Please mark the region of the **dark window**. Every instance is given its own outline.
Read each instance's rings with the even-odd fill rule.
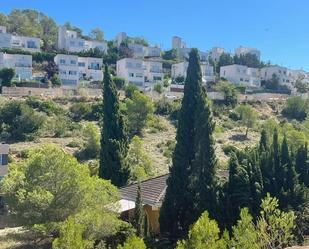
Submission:
[[[3,154],[2,157],[2,165],[7,165],[8,163],[8,155],[7,154]]]

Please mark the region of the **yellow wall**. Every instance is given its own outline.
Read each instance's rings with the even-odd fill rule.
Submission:
[[[152,206],[146,205],[144,206],[144,210],[147,216],[149,223],[148,221],[149,227],[149,231],[155,234],[159,234],[160,233],[159,218],[159,211],[161,210],[157,209],[153,210]]]

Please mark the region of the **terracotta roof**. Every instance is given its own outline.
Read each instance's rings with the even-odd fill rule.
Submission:
[[[166,181],[169,175],[170,174],[164,174],[166,175],[159,176],[155,178],[149,179],[141,182],[141,186],[142,194],[143,204],[147,204],[153,206],[157,205],[161,203],[165,195],[166,188],[167,186]],[[139,184],[136,183],[120,188],[120,191],[122,199],[131,200],[131,201],[135,201],[137,196],[137,187],[138,185]]]
[[[170,174],[167,174],[150,179],[141,182],[141,186],[142,194],[143,204],[147,204],[152,206],[156,206],[161,204],[165,196],[166,189],[167,187],[166,180],[168,179],[169,175]],[[137,188],[138,184],[137,183],[133,183],[133,184],[128,185],[119,189],[119,190],[121,194],[121,198],[126,200],[135,201],[137,196]],[[226,180],[228,179],[228,171],[224,170],[219,170],[218,173],[219,178]]]

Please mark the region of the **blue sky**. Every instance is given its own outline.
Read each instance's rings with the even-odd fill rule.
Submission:
[[[176,35],[181,36],[188,45],[206,50],[214,46],[220,46],[229,51],[240,45],[255,47],[262,51],[262,59],[268,61],[293,68],[302,68],[309,71],[309,0],[192,0],[188,1],[182,0],[97,0],[86,1],[76,0],[0,0],[0,12],[8,13],[15,8],[31,8],[41,11],[55,19],[57,23],[61,24],[67,21],[82,28],[84,33],[88,33],[92,27],[99,27],[104,30],[106,39],[114,38],[118,32],[125,31],[131,36],[144,36],[151,44],[159,44],[165,49],[171,48],[171,36]]]

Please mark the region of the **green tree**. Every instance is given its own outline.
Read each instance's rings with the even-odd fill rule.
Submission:
[[[138,91],[134,91],[132,97],[133,98],[127,99],[126,104],[127,109],[128,123],[130,134],[135,135],[140,134],[142,130],[143,127],[145,127],[147,122],[152,115],[154,111],[154,106],[150,98],[145,95],[146,94],[141,93]]]
[[[213,125],[208,103],[202,85],[201,71],[199,61],[199,57],[197,49],[192,49],[189,58],[189,63],[182,102],[182,106],[179,112],[178,127],[176,137],[176,145],[172,161],[171,173],[167,181],[167,186],[166,195],[160,211],[160,228],[162,233],[166,233],[172,235],[181,235],[187,231],[189,226],[193,223],[200,213],[200,207],[204,207],[204,200],[208,199],[211,203],[206,204],[210,206],[217,202],[208,198],[212,196],[213,174],[213,168],[215,164],[212,145],[213,142],[212,137]],[[200,189],[195,189],[195,182],[202,188]],[[197,196],[201,196],[201,203],[197,202]],[[211,188],[207,192],[207,196],[204,195],[207,188]],[[213,212],[209,215],[214,216]],[[210,161],[206,162],[208,158]]]
[[[211,220],[207,211],[205,211],[193,226],[190,230],[188,235],[188,239],[177,242],[177,249],[226,249],[228,241],[225,241],[225,239],[220,239],[220,230],[215,220]]]
[[[133,96],[133,94],[135,91],[139,91],[138,87],[136,85],[132,84],[128,84],[125,88],[125,94],[126,98],[130,98],[130,100]]]
[[[128,152],[126,160],[130,168],[130,181],[134,182],[144,180],[152,176],[153,176],[153,167],[150,159],[145,152],[143,147],[143,142],[138,136],[134,136],[131,141]]]
[[[89,35],[92,38],[90,39],[101,41],[103,41],[104,37],[104,32],[99,28],[96,28],[92,29]]]
[[[107,64],[105,66],[103,88],[103,122],[101,136],[100,168],[99,173],[100,177],[106,179],[111,180],[112,183],[117,186],[122,186],[126,184],[129,176],[128,168],[124,160],[127,154],[128,146],[126,131],[126,126],[120,110],[119,102],[115,85],[111,78]]]
[[[265,83],[265,87],[266,89],[275,90],[279,90],[279,77],[275,74],[273,74],[271,79],[267,80]]]
[[[219,91],[223,94],[224,100],[224,104],[227,106],[235,107],[237,103],[237,91],[235,87],[231,83],[222,81],[219,85],[218,88]]]
[[[219,73],[220,73],[220,67],[234,64],[234,60],[232,56],[228,53],[224,53],[222,54],[221,54],[217,65],[216,72]]]
[[[119,88],[119,90],[124,88],[126,85],[126,80],[123,78],[118,76],[114,76],[113,78],[113,82],[114,82],[117,88],[118,90]]]
[[[245,134],[247,138],[249,128],[253,128],[257,120],[257,115],[255,110],[249,105],[241,105],[237,106],[235,111],[238,113],[241,123],[247,128]]]
[[[84,230],[82,225],[76,223],[74,219],[75,218],[69,217],[60,228],[60,236],[53,241],[52,246],[53,249],[73,249],[71,248],[78,249],[85,249],[87,244],[83,239],[82,235]]]
[[[4,68],[0,70],[0,77],[1,93],[2,91],[2,86],[5,86],[10,87],[11,85],[12,80],[15,75],[15,70],[11,68]]]
[[[303,146],[299,147],[296,154],[295,165],[296,171],[299,175],[299,182],[305,184],[306,187],[309,187],[309,169],[308,152],[307,143]]]
[[[143,240],[144,239],[142,239],[138,237],[134,236],[129,238],[128,238],[124,244],[123,246],[119,245],[118,245],[117,249],[146,249],[146,246]]]
[[[134,218],[134,227],[136,230],[136,235],[141,238],[143,238],[144,234],[144,224],[145,214],[143,208],[142,191],[140,182],[138,182],[137,195],[136,202],[135,200]]]
[[[163,85],[161,83],[157,83],[158,84],[155,84],[153,89],[155,89],[153,90],[160,94],[162,94],[164,90]]]
[[[293,96],[295,97],[291,97],[286,101],[285,105],[282,110],[282,115],[283,115],[288,118],[295,119],[302,121],[306,118],[308,110],[308,105],[307,101],[303,100],[302,98],[298,96]]]

